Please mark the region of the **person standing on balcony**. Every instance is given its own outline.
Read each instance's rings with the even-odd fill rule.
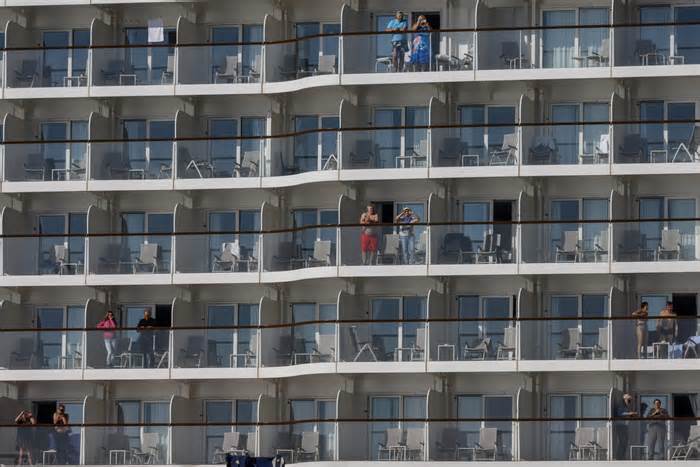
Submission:
[[[361,229],[361,243],[362,265],[371,265],[376,264],[377,260],[378,238],[378,227],[371,225],[375,224],[379,224],[379,217],[373,205],[368,205],[365,212],[363,212],[360,219]]]
[[[668,411],[661,406],[661,399],[654,399],[654,405],[650,410],[647,416],[651,420],[648,425],[647,430],[647,440],[648,460],[663,460],[665,456],[665,450],[664,448],[666,436],[666,424],[669,417]]]
[[[69,416],[65,411],[65,407],[63,404],[59,404],[53,415],[54,433],[54,438],[56,450],[56,462],[59,464],[68,464],[68,452],[70,448],[70,433],[69,420]]]
[[[419,15],[417,22],[412,26],[412,31],[417,32],[414,36],[411,58],[411,64],[414,71],[428,71],[429,69],[431,52],[430,35],[431,27],[424,15]]]
[[[20,427],[17,430],[17,444],[18,454],[17,465],[27,464],[28,465],[33,465],[32,456],[32,448],[34,437],[34,429],[29,427],[28,425],[36,425],[36,420],[30,411],[22,410],[16,418],[14,423]],[[26,458],[26,462],[22,461]]]
[[[155,327],[156,322],[151,316],[151,308],[144,308],[144,317],[137,323],[137,331],[139,334],[138,343],[139,341],[139,347],[144,357],[144,368],[152,368],[154,357],[154,337],[155,337],[153,328]]]
[[[408,50],[408,46],[405,32],[408,28],[408,24],[402,11],[397,11],[394,18],[387,24],[386,31],[392,32],[396,33],[391,35],[392,53],[392,66],[394,71],[402,71],[404,66],[404,58],[405,54]]]
[[[410,208],[406,207],[399,214],[395,219],[396,223],[399,224],[399,236],[401,248],[402,260],[402,264],[415,264],[415,241],[414,224],[420,222],[420,219]]]
[[[640,308],[632,313],[632,317],[636,318],[635,324],[636,346],[637,359],[646,358],[647,336],[648,303],[647,301],[641,303]]]
[[[633,398],[630,394],[626,393],[623,396],[623,402],[616,407],[615,414],[615,430],[614,446],[615,460],[625,460],[627,453],[629,444],[630,420],[625,419],[638,417],[639,413],[635,409],[633,403]]]
[[[113,330],[117,328],[116,320],[115,320],[113,312],[110,310],[100,322],[98,323],[97,328],[104,329],[103,336],[106,352],[106,367],[112,367],[114,354],[116,349],[116,341],[115,334]]]
[[[674,343],[678,334],[678,323],[677,316],[674,312],[672,302],[667,302],[666,307],[661,310],[656,326],[657,336],[657,340],[660,342],[667,342],[669,345]]]

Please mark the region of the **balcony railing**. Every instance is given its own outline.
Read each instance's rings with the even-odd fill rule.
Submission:
[[[91,423],[67,425],[63,431],[44,425],[3,425],[0,429],[4,439],[16,439],[14,450],[2,453],[6,457],[38,456],[44,464],[97,465],[127,464],[186,465],[222,464],[228,455],[279,456],[289,463],[317,461],[575,461],[606,462],[612,460],[648,461],[699,459],[693,440],[699,436],[695,418],[638,416],[622,418],[591,417],[585,418],[515,418],[508,415],[498,418],[479,418],[407,419],[391,418],[303,420],[284,422],[246,423],[204,423],[200,421],[188,423],[108,424]]]
[[[171,181],[188,180],[188,185],[197,181],[214,180],[245,184],[245,180],[313,173],[324,180],[341,177],[365,177],[358,169],[382,170],[419,169],[429,178],[446,176],[445,168],[461,168],[458,172],[449,172],[451,176],[467,176],[472,169],[475,174],[487,167],[491,176],[519,173],[563,174],[559,168],[588,165],[592,174],[612,173],[638,170],[643,166],[673,171],[687,164],[700,163],[700,120],[688,119],[615,122],[606,120],[539,123],[510,123],[396,126],[376,125],[370,128],[320,127],[279,135],[223,137],[189,136],[142,139],[70,139],[62,141],[23,141],[8,133],[4,145],[4,182],[56,182],[127,181],[131,183],[152,180]],[[585,174],[582,167],[576,173]]]
[[[267,273],[317,268],[320,274],[339,275],[338,267],[353,266],[369,267],[380,274],[383,266],[422,266],[412,270],[414,274],[444,274],[448,267],[456,273],[466,266],[511,268],[542,264],[561,265],[554,273],[583,265],[605,271],[612,265],[623,267],[632,263],[648,263],[662,269],[674,264],[700,262],[697,237],[699,219],[678,217],[633,220],[586,219],[565,221],[478,221],[361,225],[314,225],[270,231],[229,231],[201,233],[194,231],[127,233],[13,234],[2,237],[5,250],[1,264],[3,277],[53,275],[68,276],[213,274],[230,273],[255,273],[256,281]],[[429,267],[444,267],[431,273]]]
[[[324,371],[335,373],[335,364],[367,363],[390,363],[397,368],[413,368],[409,364],[422,363],[420,371],[432,371],[432,364],[436,364],[435,371],[451,371],[444,363],[476,364],[486,361],[509,362],[551,361],[558,360],[573,362],[648,361],[673,367],[673,362],[694,361],[700,356],[700,321],[697,317],[661,315],[638,319],[614,309],[612,316],[601,310],[600,316],[554,316],[550,318],[535,317],[535,310],[522,310],[519,317],[504,315],[497,318],[430,317],[418,319],[356,320],[346,319],[295,323],[208,327],[175,327],[99,329],[17,329],[7,328],[0,331],[4,350],[0,359],[0,372],[11,370],[130,370],[147,368],[158,369],[260,369],[315,364],[333,364]],[[341,308],[341,315],[355,311]]]
[[[550,24],[526,27],[498,27],[486,26],[399,33],[382,31],[372,32],[331,32],[297,38],[256,42],[102,45],[63,47],[18,47],[5,49],[6,88],[166,85],[273,83],[327,75],[345,75],[396,72],[451,72],[505,70],[511,73],[527,69],[608,69],[615,67],[683,66],[700,63],[698,32],[700,25],[696,20],[641,24]],[[394,43],[401,45],[395,54]]]

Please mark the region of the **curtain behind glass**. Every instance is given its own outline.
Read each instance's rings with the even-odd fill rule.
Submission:
[[[575,28],[568,28],[564,29],[547,29],[543,30],[543,68],[559,68],[572,67],[575,54],[574,46],[575,44]],[[563,10],[561,11],[547,11],[543,12],[543,26],[561,26],[568,25],[575,26],[576,22],[576,10]]]

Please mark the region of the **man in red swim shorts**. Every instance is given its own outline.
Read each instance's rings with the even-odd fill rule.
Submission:
[[[360,220],[360,224],[362,224],[361,233],[361,241],[362,263],[364,265],[376,264],[377,259],[378,237],[378,227],[371,225],[374,224],[379,224],[379,217],[375,210],[373,205],[368,205],[365,212],[362,213]]]

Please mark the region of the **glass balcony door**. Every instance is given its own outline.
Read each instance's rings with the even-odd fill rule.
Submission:
[[[576,55],[576,33],[575,28],[554,29],[547,29],[543,30],[543,40],[542,63],[544,68],[568,68],[574,66],[574,58]],[[543,26],[576,26],[576,10],[561,10],[557,11],[543,11],[542,22]]]
[[[206,346],[207,356],[207,366],[212,367],[228,367],[231,363],[236,367],[244,367],[248,364],[254,364],[254,361],[246,361],[244,357],[247,354],[257,355],[256,340],[257,329],[248,326],[256,326],[258,322],[258,304],[237,304],[235,305],[209,305],[207,309],[207,323],[209,327],[218,327],[231,329],[208,329]],[[245,328],[232,329],[236,326],[246,326]]]
[[[689,25],[679,25],[675,27],[673,39],[674,41],[675,56],[683,57],[682,63],[687,64],[695,64],[700,63],[700,25],[687,24]],[[675,23],[690,23],[700,21],[700,7],[696,6],[678,6],[674,8]]]
[[[427,129],[421,128],[406,128],[404,132],[400,127],[428,126],[428,112],[427,107],[406,107],[404,108],[377,108],[374,112],[374,127],[395,127],[378,130],[374,132],[375,143],[377,150],[380,168],[398,168],[427,166]]]
[[[218,257],[220,257],[226,244],[233,243],[236,239],[236,234],[232,233],[237,230],[237,212],[233,211],[225,212],[210,212],[208,216],[208,230],[211,232],[230,232],[228,233],[209,233],[209,250],[208,254],[209,260],[209,271],[213,270],[212,266]]]
[[[82,331],[57,331],[62,328],[84,328],[84,306],[69,306],[67,307],[41,307],[36,309],[36,328],[41,329],[53,329],[49,331],[41,331],[37,333],[38,341],[37,350],[39,354],[37,359],[41,364],[41,368],[77,368],[65,360],[77,354],[82,354]]]
[[[506,296],[485,296],[467,295],[458,297],[458,316],[460,320],[458,327],[458,347],[460,351],[466,347],[474,347],[486,339],[490,339],[491,351],[497,349],[504,341],[505,328],[511,324],[506,320],[512,316],[511,298]]]
[[[552,106],[552,121],[555,125],[553,129],[553,136],[556,142],[557,151],[559,164],[577,164],[579,159],[579,126],[576,124],[571,124],[579,121],[579,104],[558,104]],[[567,125],[557,125],[559,123],[570,123]]]
[[[376,396],[370,398],[370,418],[375,419],[388,419],[392,420],[405,419],[424,419],[426,415],[426,396]],[[393,428],[420,428],[426,425],[422,422],[409,422],[401,423],[398,421],[389,421],[385,422],[372,422],[370,429],[370,451],[373,459],[379,459],[379,452],[380,444],[385,446],[387,439],[387,430]]]
[[[121,216],[122,232],[126,233],[147,234],[142,236],[136,235],[131,235],[122,237],[122,256],[131,259],[139,257],[141,244],[154,243],[159,245],[159,263],[158,272],[166,272],[170,270],[170,265],[172,246],[172,240],[171,235],[157,235],[160,234],[171,234],[174,228],[173,223],[173,215],[170,213],[123,213]]]
[[[122,123],[125,148],[129,169],[143,172],[142,178],[155,178],[159,179],[172,177],[173,141],[175,129],[174,121],[170,120],[161,121],[157,120],[124,120]],[[154,138],[160,141],[146,141]]]
[[[515,132],[515,106],[494,106],[470,105],[459,107],[460,125],[474,125],[460,129],[463,154],[474,155],[478,156],[479,165],[489,165],[489,155],[491,151],[501,149],[504,136]]]
[[[696,257],[695,246],[695,223],[691,221],[678,221],[670,220],[666,222],[650,220],[650,221],[640,222],[640,235],[643,248],[648,251],[655,251],[662,240],[662,230],[676,230],[680,233],[681,249],[681,259],[691,259]],[[639,198],[639,220],[649,219],[678,218],[694,218],[696,214],[696,199],[668,198]]]
[[[211,48],[211,74],[210,79],[213,84],[215,81],[215,76],[218,71],[221,75],[232,70],[227,70],[227,57],[235,57],[237,63],[241,63],[240,48],[236,43],[240,42],[240,30],[238,26],[216,26],[211,28],[211,43],[213,44]],[[234,70],[237,72],[240,70]]]
[[[294,167],[301,172],[317,171],[329,168],[329,158],[335,158],[335,164],[331,167],[337,167],[337,145],[338,131],[316,131],[322,129],[326,130],[339,128],[339,118],[335,116],[296,116],[295,120],[295,133],[303,133],[294,136]]]
[[[253,73],[257,74],[259,79],[261,75],[262,69],[262,63],[261,59],[262,55],[262,45],[244,45],[242,53],[242,72],[243,76],[249,76]],[[247,44],[252,43],[259,43],[263,41],[263,30],[262,25],[256,24],[242,25],[243,39],[243,43]]]
[[[237,425],[241,424],[255,423],[257,420],[257,401],[253,400],[206,400],[204,404],[205,419],[206,423],[219,424],[218,426],[207,426],[205,436],[205,446],[207,463],[214,464],[214,453],[223,447],[224,433],[234,431],[243,434],[247,434],[246,447],[254,454],[254,445],[255,425]]]
[[[644,26],[644,24],[654,24],[671,23],[672,14],[672,10],[670,6],[645,6],[639,8],[639,13],[641,25],[638,45],[648,43],[652,50],[664,57],[669,57],[671,37],[671,27],[662,25],[648,26]],[[646,63],[642,62],[637,64],[643,64],[656,65],[664,63],[665,59],[658,59]],[[641,56],[639,60],[643,60]]]
[[[320,38],[316,37],[310,39],[300,40],[296,43],[297,51],[297,70],[305,72],[311,72],[318,68],[320,49]],[[299,23],[295,24],[296,36],[299,39],[310,36],[318,36],[321,32],[321,24],[317,22],[310,22],[306,23]]]
[[[608,296],[604,294],[588,294],[584,295],[557,295],[551,297],[551,316],[553,320],[549,322],[549,359],[568,358],[574,358],[568,351],[576,344],[569,342],[569,329],[574,328],[578,330],[581,346],[590,348],[598,344],[600,329],[607,327],[606,319],[608,315]]]
[[[44,163],[51,180],[85,179],[87,148],[87,142],[66,143],[67,140],[88,140],[88,121],[70,121],[68,122],[45,122],[41,123],[42,152]]]
[[[55,274],[59,273],[55,247],[63,245],[68,247],[67,263],[84,264],[85,241],[84,237],[74,236],[65,236],[66,233],[73,235],[87,234],[86,213],[71,213],[69,214],[50,214],[38,216],[38,230],[41,235],[49,235],[40,237],[38,270],[40,274]]]
[[[331,261],[335,259],[337,227],[330,227],[326,228],[320,227],[318,228],[309,228],[293,232],[293,240],[298,258],[307,258],[313,256],[314,246],[316,241],[331,241]],[[332,225],[338,223],[338,215],[337,210],[302,209],[293,211],[293,224],[295,228],[316,225]]]
[[[290,401],[290,416],[291,420],[322,420],[318,422],[298,423],[291,425],[291,432],[297,439],[301,439],[304,432],[319,432],[319,452],[320,460],[335,460],[335,422],[324,422],[323,420],[334,420],[336,417],[336,400],[330,400],[296,399]]]
[[[467,446],[472,446],[479,441],[480,428],[496,428],[498,445],[505,460],[512,459],[512,442],[513,422],[509,419],[513,418],[512,396],[466,395],[457,396],[457,418],[462,419],[480,419],[484,421],[458,421],[458,430],[466,435]],[[497,419],[504,419],[502,422]]]
[[[240,158],[238,151],[238,140],[234,139],[217,139],[220,138],[236,138],[238,135],[238,121],[235,119],[209,119],[209,134],[212,139],[209,142],[209,162],[213,169],[213,176],[217,178],[222,177],[232,177],[239,162]]]
[[[580,427],[592,427],[597,428],[605,426],[606,421],[577,421],[576,418],[604,418],[608,416],[607,396],[595,394],[549,395],[549,417],[553,419],[568,419],[562,420],[550,421],[548,441],[549,451],[549,460],[568,460],[570,447],[575,440],[576,429]]]
[[[337,319],[337,304],[295,303],[292,306],[292,323],[297,324],[291,328],[294,345],[294,352],[298,352],[306,354],[312,354],[316,350],[321,351],[326,349],[319,349],[320,335],[335,335],[335,323],[320,324],[313,321],[333,321]],[[298,362],[307,362],[311,359],[309,359]],[[311,323],[300,325],[297,323]]]
[[[608,199],[584,199],[582,200],[553,200],[551,204],[551,219],[557,223],[550,224],[550,256],[555,259],[557,255],[557,248],[564,247],[565,234],[572,231],[577,232],[579,256],[576,261],[587,261],[591,259],[585,254],[594,250],[596,244],[601,245],[602,239],[608,235],[608,222],[578,223],[579,220],[593,221],[598,220],[608,220]]]
[[[425,324],[420,322],[398,322],[402,320],[424,320],[426,315],[426,297],[396,297],[394,298],[376,298],[371,300],[371,312],[372,320],[383,320],[388,322],[370,323],[370,334],[372,342],[378,349],[377,359],[387,361],[397,361],[410,360],[410,352],[406,351],[414,347],[424,348],[425,343],[417,341],[417,330],[424,328]]]
[[[135,76],[135,84],[161,84],[164,80],[163,75],[168,72],[172,74],[174,70],[168,68],[168,57],[174,56],[175,52],[176,36],[176,32],[174,28],[164,28],[163,33],[163,41],[155,42],[150,42],[148,28],[139,27],[135,28],[127,28],[125,32],[126,44],[133,46],[143,46],[125,48],[127,65],[129,69]],[[157,45],[164,44],[170,45],[168,47],[150,47],[151,44]]]

